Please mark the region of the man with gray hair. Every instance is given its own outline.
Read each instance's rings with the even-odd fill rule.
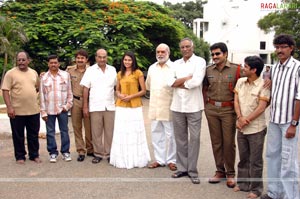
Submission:
[[[195,55],[193,41],[188,38],[183,38],[179,44],[180,50],[183,57],[180,59],[175,61],[174,69],[172,74],[172,78],[168,81],[168,85],[174,88],[171,106],[174,128],[174,132],[176,144],[176,160],[178,171],[171,176],[174,178],[179,178],[185,176],[189,176],[193,184],[199,184],[200,182],[198,176],[197,163],[199,154],[200,140],[200,133],[202,117],[202,112],[204,108],[202,89],[202,83],[205,75],[206,67],[206,61],[202,58]]]
[[[169,59],[170,51],[169,46],[163,43],[162,43],[157,46],[156,51],[156,57],[157,61],[149,67],[146,82],[146,86],[147,90],[150,90],[149,117],[151,120],[152,144],[154,149],[154,156],[156,161],[149,165],[148,168],[152,168],[150,169],[161,167],[168,165],[169,169],[173,171],[177,170],[176,165],[176,146],[174,136],[173,125],[170,107],[172,100],[173,89],[167,86],[167,76],[171,73],[171,69],[174,63]]]

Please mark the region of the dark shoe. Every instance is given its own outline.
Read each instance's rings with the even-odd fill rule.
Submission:
[[[107,158],[108,163],[110,163],[110,157]]]
[[[87,156],[91,157],[95,157],[94,154],[95,153],[87,153]]]
[[[234,176],[227,176],[227,182],[226,183],[227,187],[232,188],[234,188],[236,184],[235,181]]]
[[[100,162],[102,159],[101,157],[94,157],[94,160],[93,158],[92,163],[96,164]]]
[[[188,172],[177,171],[176,173],[172,174],[172,176],[170,177],[175,178],[180,178],[186,176],[188,176]]]
[[[171,171],[176,171],[177,169],[177,168],[176,164],[172,163],[169,163],[168,166]]]
[[[210,178],[208,182],[213,184],[220,183],[223,179],[224,181],[226,177],[224,173],[217,171],[214,176],[215,177]]]
[[[149,165],[148,166],[149,169],[152,169],[160,167],[164,167],[166,165],[159,164],[158,162],[154,162]]]
[[[79,155],[77,159],[78,162],[80,162],[84,161],[85,157],[85,155]]]
[[[265,194],[261,196],[260,199],[274,199],[270,197],[269,198],[268,194]]]
[[[197,177],[190,177],[191,180],[193,184],[200,184],[200,179]]]

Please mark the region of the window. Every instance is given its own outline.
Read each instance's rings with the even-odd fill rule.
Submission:
[[[260,50],[265,50],[266,48],[266,42],[265,41],[261,41],[260,44]]]

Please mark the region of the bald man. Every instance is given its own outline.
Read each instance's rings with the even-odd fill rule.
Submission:
[[[95,58],[97,63],[86,69],[86,71],[80,83],[80,85],[84,86],[83,93],[83,113],[85,117],[90,117],[91,125],[92,136],[92,140],[94,151],[94,157],[92,161],[95,164],[100,162],[104,157],[109,163],[110,152],[113,134],[114,126],[115,107],[114,92],[114,87],[116,84],[116,68],[107,64],[107,51],[104,49],[98,49],[96,53]]]

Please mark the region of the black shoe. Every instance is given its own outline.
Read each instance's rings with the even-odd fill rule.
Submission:
[[[177,171],[176,173],[172,174],[172,176],[170,177],[174,178],[178,178],[186,176],[188,176],[188,172]]]
[[[85,157],[85,155],[79,155],[77,159],[78,162],[80,162],[84,161]]]
[[[94,157],[95,157],[94,154],[95,153],[87,153],[87,156]]]
[[[92,163],[96,164],[100,162],[102,159],[101,157],[96,157],[98,156],[94,157],[94,160],[93,158]]]
[[[110,163],[110,157],[107,158],[108,163]]]

